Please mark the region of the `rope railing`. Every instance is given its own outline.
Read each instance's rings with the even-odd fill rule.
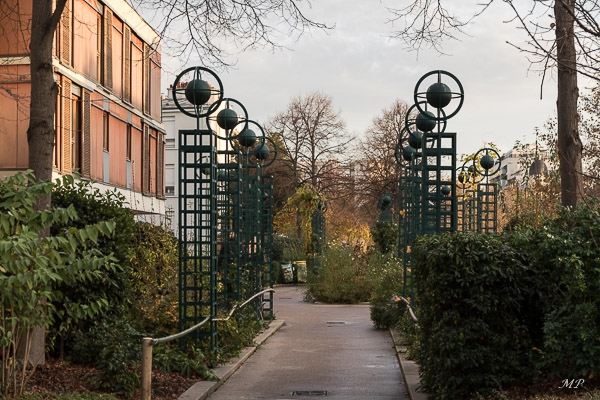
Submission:
[[[210,321],[227,321],[233,316],[235,312],[249,303],[257,297],[269,292],[274,292],[274,289],[270,288],[255,294],[240,305],[234,305],[234,306],[226,318],[212,318],[209,316],[199,323],[181,332],[166,337],[155,339],[148,337],[144,337],[142,340],[142,359],[141,388],[141,400],[151,400],[151,382],[152,360],[152,349],[153,345],[164,343],[181,338],[195,331],[201,327],[206,323]]]

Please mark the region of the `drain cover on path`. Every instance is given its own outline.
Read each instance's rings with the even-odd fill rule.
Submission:
[[[343,325],[347,323],[344,321],[329,321],[327,322],[326,323],[326,324],[331,325]]]
[[[290,394],[293,396],[327,396],[327,391],[294,391]]]

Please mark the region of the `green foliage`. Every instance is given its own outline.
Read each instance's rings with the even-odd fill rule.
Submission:
[[[563,210],[558,217],[543,222],[539,228],[521,228],[504,235],[445,235],[419,238],[413,246],[414,266],[419,305],[420,343],[421,347],[420,360],[423,371],[422,382],[433,399],[463,398],[476,393],[485,396],[514,381],[541,377],[589,379],[600,374],[600,298],[596,295],[600,290],[600,248],[596,239],[600,236],[600,212],[597,201],[590,201],[587,206],[572,210]]]
[[[51,236],[46,235],[52,225],[68,225],[79,218],[73,206],[42,211],[35,211],[36,200],[39,196],[51,194],[53,183],[36,183],[31,171],[10,177],[0,182],[0,352],[3,356],[0,377],[0,393],[18,395],[23,389],[23,381],[17,382],[17,375],[26,373],[27,362],[19,363],[17,347],[24,346],[26,352],[22,356],[25,360],[29,359],[28,351],[31,340],[30,334],[34,327],[48,327],[57,320],[73,323],[83,319],[94,319],[104,311],[109,303],[107,298],[97,298],[90,301],[69,302],[59,287],[63,285],[86,286],[99,279],[107,273],[116,271],[113,258],[102,254],[90,246],[111,235],[115,228],[114,222],[101,222],[76,228],[64,229]]]
[[[175,347],[167,345],[157,345],[153,347],[153,367],[167,372],[177,372],[186,377],[198,377],[204,380],[216,380],[215,376],[207,366],[205,356],[201,350],[193,348],[186,354]]]
[[[265,326],[262,321],[257,321],[255,313],[251,305],[249,305],[237,311],[237,313],[230,320],[218,322],[218,327],[219,337],[217,350],[215,355],[212,355],[213,359],[209,360],[209,365],[216,365],[228,360],[233,357],[237,357],[244,348],[252,345],[255,337]]]
[[[178,330],[178,240],[167,227],[155,225],[139,221],[135,225],[134,246],[131,260],[132,274],[131,290],[128,295],[128,299],[131,305],[131,318],[135,323],[136,329],[146,332],[152,332],[153,336],[173,334]]]
[[[294,231],[298,234],[298,238],[302,243],[302,250],[309,253],[311,245],[312,229],[311,224],[313,214],[318,207],[326,202],[325,197],[318,193],[317,189],[307,183],[298,188],[292,196],[288,198],[284,207],[280,212],[275,215],[274,226],[276,231],[282,233],[287,233],[290,237]]]
[[[499,236],[465,234],[432,236],[419,238],[413,246],[414,267],[420,314],[421,342],[420,362],[423,369],[422,383],[434,399],[451,399],[464,398],[471,393],[485,394],[523,376],[526,372],[522,366],[523,350],[529,348],[523,322],[519,317],[520,304],[526,299],[525,288],[520,285],[528,271],[518,253]]]
[[[537,312],[543,316],[537,330],[536,344],[540,350],[539,368],[548,370],[552,375],[576,378],[598,375],[600,370],[600,299],[597,294],[600,290],[600,248],[597,239],[600,235],[600,214],[597,201],[591,201],[588,206],[583,206],[573,211],[563,210],[558,218],[546,222],[541,229],[524,229],[516,233],[514,238],[515,244],[524,249],[531,264],[536,266],[538,275],[544,282],[539,284],[539,296]]]
[[[54,306],[59,308],[64,305],[93,303],[102,300],[109,302],[103,310],[103,318],[121,318],[121,315],[129,310],[128,295],[131,291],[131,275],[130,262],[133,244],[134,221],[132,211],[126,207],[125,198],[117,190],[102,192],[93,186],[90,181],[82,180],[77,181],[69,174],[56,181],[52,194],[52,206],[57,207],[64,207],[68,206],[74,208],[79,216],[78,220],[71,220],[53,224],[51,231],[53,235],[66,230],[79,229],[87,225],[97,223],[101,221],[110,221],[115,227],[114,235],[98,238],[95,244],[95,249],[104,254],[114,254],[120,267],[107,271],[101,276],[85,285],[72,284],[65,282],[57,288],[63,293],[63,300]],[[88,325],[93,323],[95,318],[79,319],[76,326],[71,320],[63,320],[60,327],[55,327],[59,333],[72,332],[78,329],[87,329]]]
[[[355,303],[369,300],[372,288],[367,276],[368,260],[364,254],[338,243],[329,245],[321,256],[316,257],[315,264],[319,266],[318,270],[309,272],[309,285],[308,294],[316,300],[331,303]]]
[[[397,248],[398,234],[398,225],[392,222],[393,221],[377,220],[375,227],[371,231],[372,238],[379,251],[383,254],[387,254],[393,252]]]
[[[121,320],[111,321],[104,320],[95,325],[92,329],[84,334],[78,334],[73,349],[72,358],[73,362],[92,365],[102,372],[91,382],[96,388],[130,397],[135,389],[139,384],[139,377],[135,370],[140,364],[141,342],[142,334],[138,332],[127,322]]]
[[[377,328],[386,328],[393,327],[398,323],[404,306],[395,302],[395,298],[401,294],[403,283],[403,270],[402,265],[392,253],[383,253],[379,250],[371,249],[367,255],[369,267],[368,279],[373,289],[370,301],[370,313],[371,319]]]

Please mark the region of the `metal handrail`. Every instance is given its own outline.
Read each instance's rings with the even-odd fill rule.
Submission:
[[[249,303],[254,299],[259,296],[267,292],[274,292],[274,289],[270,288],[272,289],[267,289],[255,294],[243,303],[239,305],[234,305],[234,306],[227,317],[225,318],[214,318],[213,321],[228,321],[238,309],[240,309]]]
[[[151,400],[151,381],[152,359],[152,346],[158,344],[181,338],[196,330],[209,321],[228,321],[238,309],[240,309],[257,297],[267,292],[274,292],[274,289],[270,288],[255,294],[243,303],[239,305],[234,305],[227,318],[212,318],[209,316],[199,323],[181,332],[163,338],[155,339],[148,337],[144,337],[142,340],[142,362],[141,385],[141,400]]]
[[[409,300],[401,296],[396,296],[395,301],[400,300],[404,302],[409,312],[409,314],[412,320],[415,324],[418,324],[418,319],[414,313]]]
[[[172,340],[178,339],[183,337],[190,333],[191,333],[199,328],[211,319],[210,315],[202,321],[196,325],[176,334],[175,334],[165,337],[157,339],[152,339],[152,345],[168,342]]]

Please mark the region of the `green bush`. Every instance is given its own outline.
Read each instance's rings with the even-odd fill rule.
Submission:
[[[59,310],[70,304],[74,305],[92,303],[104,299],[109,302],[100,315],[86,319],[81,319],[75,324],[64,318],[52,328],[58,333],[60,340],[70,342],[70,334],[79,330],[85,331],[93,326],[98,318],[122,318],[130,309],[129,298],[132,280],[130,262],[132,254],[135,223],[132,212],[126,205],[124,197],[117,191],[102,192],[89,181],[82,180],[76,181],[73,176],[67,175],[58,180],[52,191],[52,207],[72,207],[77,213],[78,219],[53,224],[51,231],[53,235],[76,228],[81,229],[86,226],[103,221],[111,221],[115,226],[114,236],[99,237],[94,248],[103,254],[113,254],[117,261],[119,268],[107,270],[100,276],[84,285],[63,282],[57,288],[63,295],[61,301],[54,304]]]
[[[557,377],[581,378],[600,374],[600,296],[600,244],[597,239],[600,235],[600,213],[596,201],[590,201],[589,206],[580,207],[573,211],[563,210],[558,217],[545,223],[541,229],[525,229],[515,232],[512,239],[515,245],[524,251],[530,264],[535,266],[538,275],[542,281],[537,284],[538,297],[531,318],[537,321],[535,343],[539,356],[537,367],[543,371]]]
[[[154,337],[166,336],[177,332],[178,326],[178,298],[179,294],[178,279],[179,258],[178,249],[178,241],[168,227],[156,225],[144,222],[137,222],[134,227],[134,247],[131,259],[131,290],[128,295],[130,306],[129,315],[134,326],[137,330],[149,333]]]
[[[319,266],[317,274],[309,270],[308,295],[316,300],[331,303],[354,303],[366,301],[370,300],[372,287],[367,277],[368,264],[365,255],[340,244],[330,244],[316,262]]]
[[[177,372],[186,377],[198,377],[207,380],[216,380],[215,376],[208,367],[203,353],[200,349],[191,348],[188,354],[182,352],[175,346],[168,344],[163,345],[157,345],[153,347],[153,368],[169,372]]]
[[[373,289],[370,301],[370,316],[376,327],[381,328],[387,328],[396,326],[405,308],[403,304],[396,303],[395,299],[402,294],[403,282],[403,267],[395,255],[391,253],[383,254],[378,250],[371,248],[367,254],[369,268],[368,279]]]
[[[391,253],[395,251],[397,247],[398,237],[398,225],[392,221],[378,220],[375,226],[371,231],[372,238],[377,248],[382,254],[386,254]]]
[[[416,240],[413,249],[416,288],[418,295],[421,352],[420,360],[423,371],[422,382],[433,399],[453,399],[464,398],[471,393],[486,394],[518,378],[523,379],[523,354],[528,347],[528,337],[524,333],[524,325],[519,316],[520,305],[527,297],[526,289],[519,284],[528,271],[520,254],[498,236],[466,234],[462,235],[444,235],[423,237]]]
[[[519,228],[503,235],[443,235],[418,238],[413,247],[415,279],[418,296],[420,333],[420,361],[423,372],[422,383],[433,399],[465,398],[473,394],[486,395],[516,380],[544,378],[590,378],[600,374],[600,285],[600,213],[596,202],[589,201],[591,206],[562,211],[558,217],[544,222],[539,228]]]
[[[21,394],[28,377],[32,371],[22,367],[22,358],[28,359],[28,353],[20,354],[20,348],[28,349],[31,343],[31,330],[38,328],[46,328],[58,320],[63,321],[62,328],[69,324],[76,324],[81,320],[97,318],[107,308],[108,299],[102,296],[75,303],[68,302],[60,287],[64,285],[85,286],[116,270],[114,258],[102,255],[92,247],[114,231],[115,224],[110,222],[97,223],[75,228],[62,230],[51,236],[44,234],[54,225],[75,223],[78,217],[72,205],[65,208],[53,207],[48,210],[36,211],[35,207],[38,197],[50,195],[53,184],[49,182],[35,183],[35,178],[31,172],[17,174],[0,181],[0,356],[0,396]]]
[[[109,392],[122,394],[126,397],[131,397],[135,388],[139,386],[139,379],[136,369],[140,364],[141,344],[143,335],[135,330],[128,322],[118,320],[111,322],[100,322],[85,334],[78,334],[73,347],[72,358],[73,362],[92,365],[102,372],[90,382],[97,388]]]

